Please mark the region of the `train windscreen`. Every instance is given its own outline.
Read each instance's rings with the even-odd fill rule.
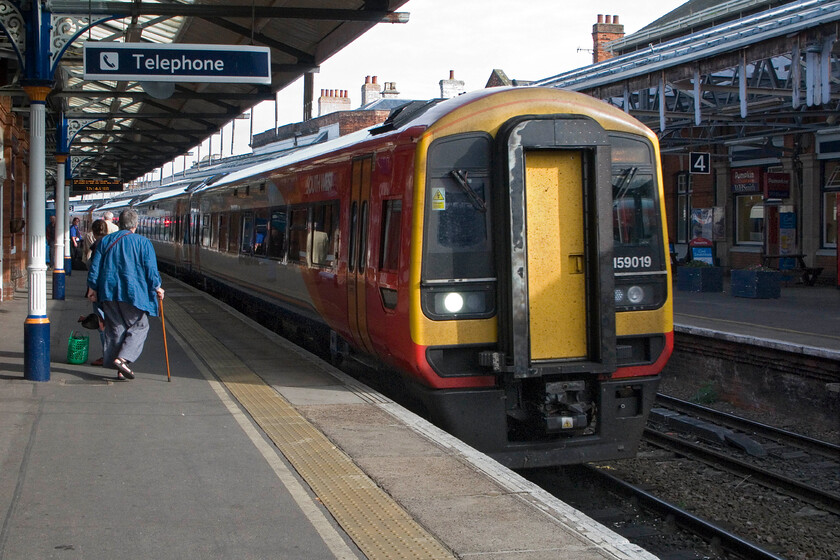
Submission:
[[[657,183],[652,160],[652,147],[642,140],[619,136],[612,136],[613,169],[612,173],[613,207],[614,265],[616,273],[631,272],[647,272],[660,271],[664,269],[661,229],[658,213],[659,208]]]

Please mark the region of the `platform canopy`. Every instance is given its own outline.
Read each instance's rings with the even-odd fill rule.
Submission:
[[[51,56],[61,55],[55,74],[55,84],[47,100],[47,168],[55,169],[51,157],[60,143],[55,131],[63,113],[73,138],[69,151],[74,176],[119,178],[129,182],[184,154],[259,103],[274,98],[276,93],[308,73],[318,72],[319,65],[378,23],[404,23],[409,14],[395,11],[408,0],[310,0],[294,2],[279,0],[209,0],[184,2],[52,0],[47,5],[52,26]],[[113,41],[131,43],[169,44],[173,43],[270,47],[270,84],[210,82],[191,83],[187,81],[171,83],[83,79],[83,44],[88,41]],[[1,33],[0,46],[6,67],[6,84],[0,91],[0,95],[8,95],[22,112],[29,102],[20,85],[20,70],[13,42],[6,33]],[[304,115],[304,102],[301,98],[301,119]]]

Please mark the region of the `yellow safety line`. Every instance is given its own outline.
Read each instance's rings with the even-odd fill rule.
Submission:
[[[280,450],[342,527],[369,559],[450,559],[455,558],[445,547],[426,531],[322,433],[314,427],[286,400],[201,326],[176,302],[169,298],[168,320],[189,342],[192,348],[218,377]]]

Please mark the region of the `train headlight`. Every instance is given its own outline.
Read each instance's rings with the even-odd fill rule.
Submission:
[[[462,295],[458,293],[447,293],[443,298],[443,306],[447,312],[452,313],[458,313],[463,309],[464,305],[464,299]]]
[[[640,286],[635,285],[628,288],[627,293],[627,298],[630,303],[637,305],[643,303],[645,296],[645,290]]]
[[[485,318],[491,316],[495,313],[495,285],[483,285],[460,285],[454,290],[452,286],[429,286],[422,289],[422,302],[424,313],[430,318],[435,320]]]

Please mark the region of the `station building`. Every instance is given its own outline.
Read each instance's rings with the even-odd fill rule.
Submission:
[[[840,186],[840,43],[837,36],[840,7],[836,1],[691,0],[630,36],[625,34],[619,16],[601,15],[593,26],[593,65],[533,82],[585,92],[632,113],[659,134],[663,157],[663,174],[670,239],[678,259],[688,258],[691,240],[706,238],[713,242],[715,262],[728,270],[759,265],[781,266],[775,255],[797,254],[808,267],[822,268],[820,283],[838,283],[838,254],[837,233]],[[785,259],[781,267],[794,266],[798,259]],[[504,83],[497,74],[490,79]]]

